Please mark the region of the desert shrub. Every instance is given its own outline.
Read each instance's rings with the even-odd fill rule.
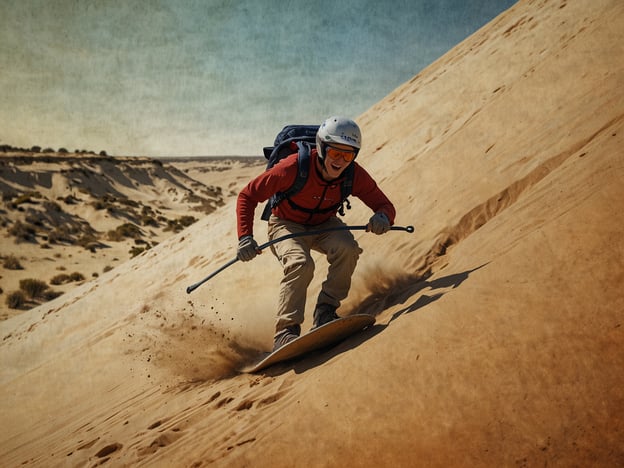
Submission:
[[[109,265],[108,265],[103,268],[103,273],[105,273],[112,270],[115,267],[113,267]]]
[[[174,220],[167,220],[167,226],[164,231],[170,231],[178,232],[191,225],[197,221],[196,217],[190,216],[183,216],[179,218]]]
[[[83,281],[85,279],[84,275],[78,272],[75,272],[68,275],[64,273],[54,276],[50,281],[51,284],[56,285],[66,284],[66,283]]]
[[[19,282],[20,289],[31,298],[35,298],[41,296],[44,291],[50,287],[43,281],[36,279],[24,279]]]
[[[117,230],[109,230],[107,234],[107,239],[110,241],[114,241],[118,242],[123,240],[124,238],[122,234]]]
[[[99,245],[99,241],[94,235],[90,234],[83,234],[77,241],[78,245],[94,253]]]
[[[44,225],[45,217],[43,213],[36,211],[32,210],[28,210],[30,211],[26,214],[24,219],[26,223],[28,223],[34,226],[43,227]]]
[[[126,198],[121,198],[117,201],[122,205],[138,208],[140,206],[138,202],[134,200]]]
[[[72,272],[69,277],[71,281],[75,282],[82,281],[85,279],[84,275],[78,272]]]
[[[8,255],[10,256],[5,257],[3,262],[3,266],[5,269],[14,270],[19,270],[23,269],[22,265],[20,263],[18,258],[13,255]]]
[[[48,241],[53,244],[65,243],[72,244],[73,240],[70,230],[65,226],[56,226],[48,235]]]
[[[107,202],[106,202],[102,200],[96,200],[91,203],[91,205],[97,210],[101,210],[106,209],[108,205]]]
[[[12,227],[8,229],[9,234],[15,237],[17,242],[25,241],[27,242],[34,241],[36,236],[36,228],[28,223],[23,223],[19,220],[14,223]]]
[[[66,148],[62,147],[60,148],[59,148],[58,152],[61,153],[68,153],[68,150]]]
[[[75,197],[71,195],[68,195],[63,198],[64,203],[70,205],[76,204],[78,201]]]
[[[134,246],[136,247],[132,247],[129,252],[131,256],[131,258],[133,258],[138,255],[150,248],[148,247],[138,247]]]
[[[26,300],[26,296],[23,292],[18,290],[19,291],[14,291],[8,294],[6,298],[6,303],[9,308],[16,309],[21,307],[25,304]]]
[[[141,218],[141,223],[144,227],[145,226],[159,227],[159,223],[157,221],[153,216],[149,215],[143,215]]]
[[[105,209],[110,212],[114,212],[115,208],[114,203],[117,203],[117,198],[110,194],[106,194],[91,202],[91,205],[97,210],[101,210]]]
[[[193,216],[181,216],[183,217],[179,218],[179,221],[182,226],[187,227],[195,223],[197,220],[198,219]]]
[[[120,241],[126,238],[133,238],[135,239],[141,237],[141,231],[139,227],[132,223],[124,223],[116,228],[115,230],[108,231],[107,236],[109,240],[114,241]]]
[[[51,279],[50,282],[53,285],[59,285],[64,284],[70,282],[70,278],[69,275],[65,274],[58,274]]]
[[[181,230],[181,228],[178,223],[177,220],[168,220],[170,219],[166,220],[167,225],[164,230],[167,231],[176,231]]]
[[[49,212],[61,212],[63,211],[60,205],[53,201],[51,201],[46,200],[43,204],[44,209]]]
[[[54,299],[62,295],[64,293],[62,292],[49,289],[45,291],[44,291],[41,297],[44,301],[49,301]]]
[[[35,153],[39,153],[41,151],[41,147],[39,146],[34,146],[31,148],[31,152]]]

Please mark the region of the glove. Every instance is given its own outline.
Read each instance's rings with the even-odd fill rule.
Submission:
[[[251,235],[248,235],[241,238],[238,245],[237,258],[242,261],[245,262],[252,260],[255,256],[262,252],[258,249],[258,245]]]
[[[385,214],[381,212],[377,212],[371,217],[367,226],[367,232],[372,232],[378,235],[384,234],[390,230],[390,224],[389,220]]]

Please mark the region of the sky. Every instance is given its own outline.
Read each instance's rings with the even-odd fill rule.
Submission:
[[[291,123],[319,123],[331,115],[358,116],[513,4],[516,0],[168,0],[0,0],[0,144],[28,148],[35,146],[106,152],[110,155],[171,156],[259,155],[284,125]]]

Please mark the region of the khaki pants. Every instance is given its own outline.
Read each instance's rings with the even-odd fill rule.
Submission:
[[[307,289],[313,278],[315,265],[310,253],[314,250],[325,254],[329,265],[327,277],[323,283],[316,304],[323,303],[338,307],[349,291],[351,284],[351,278],[357,263],[361,250],[351,232],[347,230],[340,230],[316,235],[304,236],[285,240],[271,246],[272,251],[282,266],[284,274],[280,284],[276,329],[276,334],[288,326],[302,323],[304,319]],[[333,217],[325,223],[314,226],[306,226],[271,216],[268,226],[268,236],[270,240],[292,233],[321,230],[345,225],[339,218]]]

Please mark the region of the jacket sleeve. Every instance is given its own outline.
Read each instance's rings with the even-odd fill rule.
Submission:
[[[380,212],[384,213],[388,218],[392,226],[394,224],[396,213],[395,207],[392,203],[379,187],[375,181],[368,173],[365,169],[358,165],[355,169],[352,192],[354,196],[359,198],[375,213]]]
[[[238,195],[236,208],[237,224],[237,233],[239,239],[247,235],[253,235],[253,227],[255,211],[258,204],[266,201],[275,193],[286,190],[293,184],[297,174],[297,155],[295,154],[284,159],[270,169],[262,173],[247,184]]]

